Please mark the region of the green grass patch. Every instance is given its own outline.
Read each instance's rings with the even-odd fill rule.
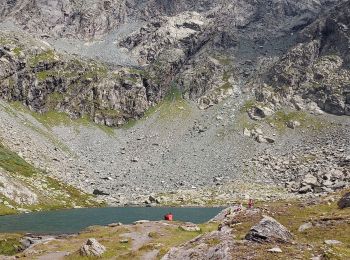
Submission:
[[[24,206],[31,210],[50,210],[64,208],[68,208],[76,206],[81,206],[86,207],[99,205],[93,199],[92,195],[87,194],[69,185],[63,183],[44,174],[41,170],[37,169],[13,152],[0,143],[0,167],[12,174],[14,179],[21,176],[25,177],[18,180],[33,190],[37,190],[35,186],[32,185],[32,180],[39,179],[47,184],[47,189],[54,191],[48,196],[42,196],[38,191],[39,199],[39,203],[31,206]],[[4,215],[17,213],[16,210],[7,207],[3,204],[0,204],[0,214]],[[16,206],[22,206],[21,204]]]
[[[0,37],[0,45],[2,45],[13,44],[13,41],[9,39],[4,37]]]
[[[220,65],[225,66],[230,66],[232,64],[232,60],[229,57],[225,56],[218,56],[214,58],[219,61]]]
[[[18,212],[17,210],[7,207],[3,204],[0,204],[0,216],[7,215],[17,214]],[[0,254],[1,256],[1,252]]]
[[[183,99],[182,92],[174,86],[169,90],[169,91],[167,95],[165,96],[163,101],[158,105],[158,108],[156,107],[150,109],[146,114],[152,113],[156,110],[160,111],[159,112],[160,119],[172,119],[178,117],[187,117],[190,113],[190,108],[187,102]]]
[[[77,205],[85,207],[95,205],[97,204],[92,201],[92,196],[81,191],[77,189],[70,185],[65,184],[57,180],[47,176],[48,186],[49,187],[59,191],[63,191],[64,193],[68,194],[66,201],[66,205],[69,207]],[[56,199],[61,200],[61,196]]]
[[[37,73],[36,74],[37,79],[40,81],[45,81],[47,78],[56,76],[59,74],[55,71],[49,70],[44,70],[46,71],[41,71]]]
[[[220,90],[225,90],[223,91],[230,89],[232,89],[232,84],[231,84],[228,82],[224,83],[219,89]]]
[[[108,68],[104,66],[101,64],[91,64],[88,66],[88,70],[86,70],[83,74],[83,79],[90,79],[103,78],[107,76],[108,72]]]
[[[40,53],[29,58],[29,63],[31,67],[35,67],[36,66],[42,62],[51,62],[55,61],[56,55],[55,57],[55,53],[53,50],[49,50]]]
[[[119,110],[107,109],[100,109],[96,111],[96,113],[104,116],[111,117],[117,117],[121,116],[121,112]]]
[[[223,80],[224,82],[228,82],[231,76],[231,75],[228,71],[224,71],[223,76]]]
[[[326,126],[327,126],[327,123],[322,121],[322,120],[305,112],[299,111],[285,111],[281,110],[279,111],[278,111],[273,115],[266,119],[267,122],[275,126],[277,130],[282,131],[284,131],[287,127],[287,123],[291,121],[297,121],[300,123],[300,127],[305,128],[310,128],[313,130],[320,130]]]
[[[22,48],[18,47],[15,47],[12,51],[15,55],[15,56],[19,57],[20,56],[22,52]]]
[[[168,92],[165,96],[162,101],[160,101],[157,105],[153,106],[146,110],[142,118],[137,120],[138,119],[131,119],[127,121],[128,122],[121,127],[124,129],[129,129],[135,126],[140,120],[144,120],[156,114],[157,114],[159,119],[164,121],[171,120],[178,118],[185,118],[189,116],[191,112],[191,109],[188,103],[183,99],[182,92],[174,86],[168,91]]]
[[[172,228],[168,228],[169,233],[165,236],[158,239],[153,240],[152,242],[155,243],[159,243],[163,244],[163,247],[161,248],[159,253],[157,257],[160,258],[164,256],[170,249],[172,247],[178,246],[202,234],[217,230],[218,226],[218,224],[214,223],[204,223],[206,224],[201,224],[198,226],[202,229],[201,230],[197,232],[190,232],[184,231],[179,228],[176,229]]]
[[[130,119],[121,127],[124,129],[130,129],[134,127],[137,123],[139,120],[135,119]]]
[[[0,167],[9,172],[15,174],[19,174],[26,177],[29,177],[37,173],[36,169],[15,153],[11,151],[2,144],[0,142]]]
[[[54,110],[58,104],[64,100],[64,95],[58,92],[54,92],[48,95],[47,103],[49,108],[49,109]]]
[[[253,99],[250,99],[246,101],[243,105],[240,110],[240,112],[247,112],[251,109],[257,105],[257,101]]]
[[[75,131],[79,132],[79,126],[83,125],[87,127],[97,127],[108,135],[113,136],[115,135],[114,128],[103,125],[96,124],[86,115],[84,115],[80,118],[72,120],[67,113],[54,111],[53,110],[43,113],[38,113],[31,111],[26,107],[19,102],[12,102],[11,107],[15,110],[25,113],[29,114],[33,117],[45,127],[48,130],[46,131],[38,127],[33,124],[28,120],[26,122],[27,126],[31,128],[39,133],[44,136],[53,143],[62,149],[62,150],[72,154],[69,148],[58,140],[51,132],[51,128],[57,126],[63,125],[64,126],[71,126],[75,128]],[[49,97],[52,103],[51,104],[53,107],[63,97],[58,93],[52,93]]]
[[[20,241],[21,236],[20,235],[10,234],[1,234],[0,237],[0,255],[5,255],[9,256],[14,255],[20,251],[21,244]]]

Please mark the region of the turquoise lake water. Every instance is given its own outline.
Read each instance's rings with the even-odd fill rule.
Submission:
[[[3,216],[0,217],[0,232],[21,232],[37,234],[69,234],[78,232],[89,226],[96,225],[106,225],[111,223],[120,222],[124,224],[130,224],[138,220],[161,220],[165,214],[170,212],[174,214],[174,220],[183,221],[188,221],[194,223],[203,223],[209,220],[220,212],[224,208],[175,208],[129,207],[127,208],[97,208],[75,209],[33,213],[17,215]]]

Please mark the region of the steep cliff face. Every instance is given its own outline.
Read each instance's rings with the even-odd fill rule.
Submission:
[[[91,61],[85,61],[68,56],[60,55],[48,47],[33,40],[30,46],[22,43],[8,35],[2,35],[0,46],[0,75],[1,97],[9,101],[20,101],[34,111],[42,113],[54,110],[67,113],[73,118],[87,116],[96,122],[110,126],[122,125],[128,118],[139,118],[150,107],[159,101],[163,94],[159,86],[144,76],[143,71],[128,68],[110,69],[106,65]]]
[[[347,29],[348,25],[347,2],[323,19],[323,12],[329,12],[338,1],[245,1],[241,0],[195,1],[120,1],[116,0],[100,1],[75,1],[71,0],[49,1],[22,0],[5,2],[0,5],[1,20],[13,20],[20,28],[37,36],[58,38],[63,37],[95,40],[131,22],[139,23],[142,27],[130,33],[127,27],[123,37],[116,36],[109,51],[122,50],[123,54],[135,58],[139,64],[139,70],[116,66],[111,67],[100,62],[86,61],[60,54],[44,43],[28,42],[23,45],[20,40],[1,40],[1,97],[11,101],[20,101],[36,112],[56,110],[68,113],[73,118],[88,116],[96,122],[112,126],[121,125],[131,118],[140,118],[148,108],[160,101],[173,84],[183,92],[184,97],[197,102],[201,108],[207,108],[230,96],[247,82],[255,82],[254,87],[265,91],[257,91],[258,101],[273,99],[265,85],[270,86],[282,95],[314,101],[324,111],[336,114],[348,114],[347,86],[349,54]],[[78,42],[84,46],[92,42]],[[42,47],[27,48],[31,44]]]

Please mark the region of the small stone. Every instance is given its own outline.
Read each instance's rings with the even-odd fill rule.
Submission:
[[[306,185],[302,187],[301,187],[298,192],[301,194],[306,194],[304,193],[312,192],[312,187],[310,185]]]
[[[317,178],[311,174],[308,174],[304,177],[303,182],[304,183],[313,187],[315,186],[319,186],[319,184]]]
[[[265,137],[265,139],[268,143],[273,144],[271,143],[275,143],[275,140],[271,138]]]
[[[108,224],[108,227],[116,227],[124,225],[123,224],[119,222],[118,223],[114,223]]]
[[[181,229],[185,231],[192,232],[197,232],[201,230],[200,227],[192,223],[186,223],[184,224],[180,226],[179,225],[180,229]]]
[[[160,201],[156,198],[154,196],[150,195],[148,199],[150,203],[153,203],[160,204]]]
[[[330,187],[335,190],[336,190],[344,188],[346,185],[346,183],[342,181],[340,181],[336,183],[332,186]]]
[[[258,135],[255,139],[258,143],[266,143],[267,141],[262,135]]]
[[[310,222],[306,223],[305,223],[300,226],[298,230],[300,232],[304,232],[304,231],[313,227],[313,224]]]
[[[323,186],[329,187],[333,186],[333,182],[329,180],[324,180],[326,181],[323,181],[322,185],[323,183]]]
[[[292,128],[290,129],[294,129],[300,126],[301,125],[300,122],[292,120],[293,121],[288,121],[287,123],[287,127]]]
[[[337,240],[326,240],[323,242],[327,245],[339,245],[343,243]]]
[[[243,133],[244,136],[250,137],[251,135],[251,131],[246,128],[244,128]]]
[[[106,196],[110,194],[108,193],[107,193],[101,190],[97,189],[96,188],[93,192],[94,195],[102,196]]]
[[[151,222],[148,220],[138,220],[140,221],[135,221],[134,223],[135,225],[139,224],[143,224]]]
[[[278,253],[282,253],[282,250],[278,247],[274,247],[276,248],[272,248],[266,251],[269,251],[267,252]]]

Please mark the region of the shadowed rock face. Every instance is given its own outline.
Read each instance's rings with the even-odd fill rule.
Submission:
[[[299,33],[299,40],[303,42],[290,49],[265,75],[265,85],[261,84],[261,88],[257,92],[258,101],[265,101],[279,103],[291,103],[299,109],[305,107],[307,102],[315,102],[317,106],[326,112],[337,115],[350,115],[349,85],[350,71],[349,72],[350,39],[348,31],[350,24],[349,16],[350,6],[350,2],[348,1],[336,7],[328,16],[319,19]],[[300,97],[304,100],[304,104],[296,104]]]
[[[346,208],[350,208],[350,193],[346,193],[339,201],[338,204],[339,208],[343,209]]]

